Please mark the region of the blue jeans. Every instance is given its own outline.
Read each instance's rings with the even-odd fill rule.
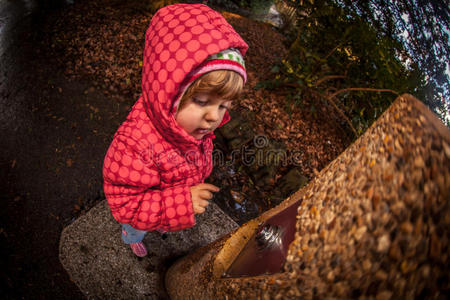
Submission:
[[[147,232],[147,231],[138,230],[134,228],[128,224],[122,224],[122,240],[123,240],[125,244],[129,244],[141,242]]]

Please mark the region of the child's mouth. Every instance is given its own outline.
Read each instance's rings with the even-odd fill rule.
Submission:
[[[206,129],[201,128],[197,129],[195,131],[196,134],[206,134],[210,132],[210,129]]]

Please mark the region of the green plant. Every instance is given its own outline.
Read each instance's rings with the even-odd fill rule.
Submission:
[[[284,91],[288,90],[287,100],[292,103],[287,107],[294,107],[300,103],[306,98],[315,99],[311,103],[325,101],[326,105],[331,105],[348,125],[355,138],[363,133],[370,125],[389,105],[397,95],[405,92],[414,93],[423,88],[423,74],[413,65],[408,70],[402,62],[401,58],[410,59],[401,43],[379,32],[369,23],[357,15],[329,1],[304,1],[297,7],[297,35],[290,47],[287,57],[274,67],[275,79],[270,82],[262,82],[259,87],[276,88],[282,87]]]

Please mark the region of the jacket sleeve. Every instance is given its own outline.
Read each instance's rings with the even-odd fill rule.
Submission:
[[[181,185],[160,189],[160,176],[158,168],[153,159],[140,150],[134,139],[119,134],[115,137],[106,154],[103,167],[104,187],[105,195],[113,216],[119,223],[128,224],[137,229],[149,231],[157,229],[172,231],[188,228],[195,225],[195,221],[190,191],[190,187],[186,185]]]

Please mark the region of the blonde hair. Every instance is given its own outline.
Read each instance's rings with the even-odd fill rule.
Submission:
[[[187,100],[193,97],[194,95],[204,93],[212,94],[224,99],[231,100],[235,99],[241,94],[243,89],[244,83],[242,76],[236,72],[229,70],[217,70],[206,73],[197,79],[191,84],[182,97],[179,104],[178,109],[181,109]]]

